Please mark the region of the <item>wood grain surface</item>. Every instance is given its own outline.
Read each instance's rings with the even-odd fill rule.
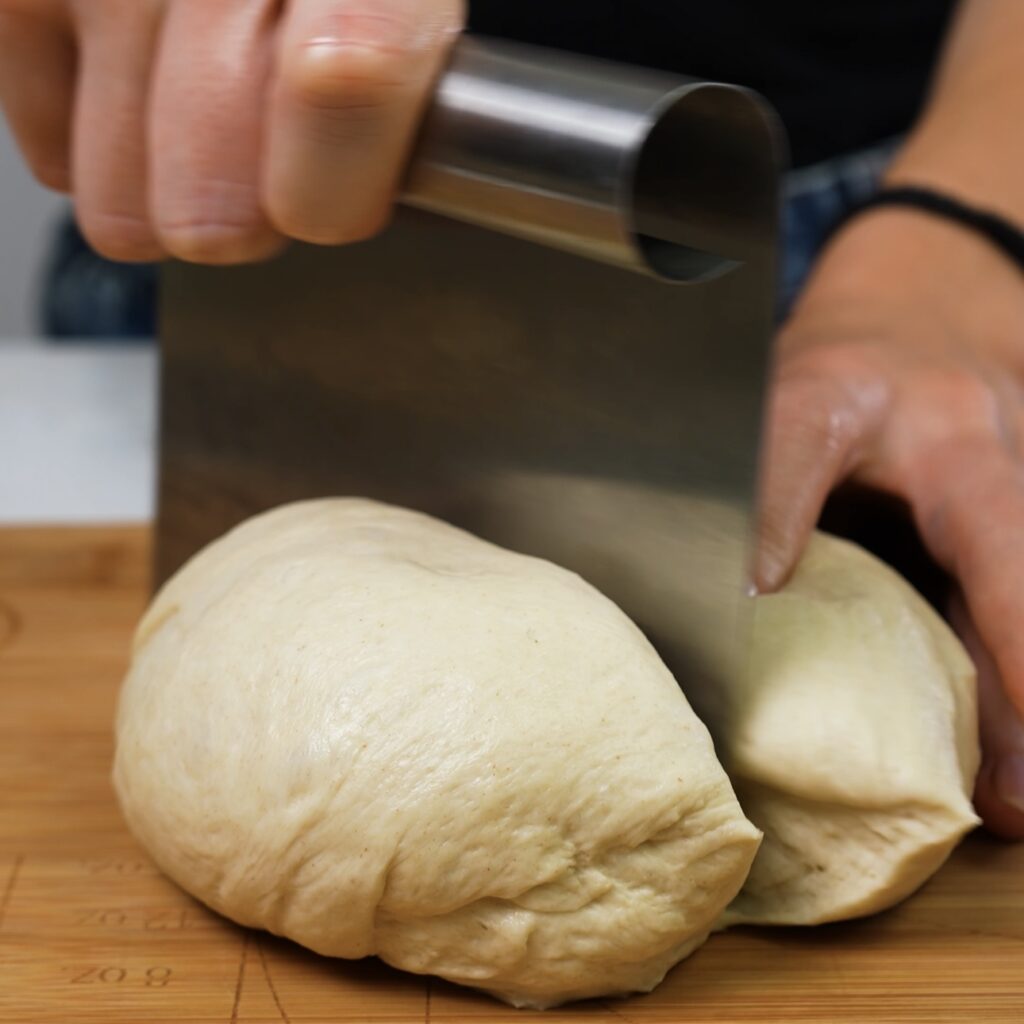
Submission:
[[[122,825],[109,781],[112,715],[131,629],[144,604],[148,559],[148,534],[138,529],[0,530],[0,936],[0,1019],[4,1024],[173,1021],[200,1024],[348,1024],[488,1024],[516,1020],[642,1024],[661,1022],[787,1022],[979,1022],[1024,1023],[1024,846],[1011,847],[978,834],[965,844],[935,880],[902,907],[875,919],[812,930],[742,930],[715,937],[651,996],[586,1004],[538,1015],[511,1010],[481,995],[393,971],[373,961],[350,963],[320,958],[286,942],[235,927],[194,902],[161,876]]]

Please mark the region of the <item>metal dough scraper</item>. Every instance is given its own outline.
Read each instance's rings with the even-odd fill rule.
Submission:
[[[689,684],[736,671],[746,650],[745,581],[749,564],[762,411],[773,318],[780,148],[772,114],[747,90],[469,36],[456,45],[411,162],[402,203],[390,229],[373,241],[345,247],[295,246],[272,263],[231,269],[170,265],[164,280],[162,418],[157,577],[162,579],[199,547],[248,515],[291,500],[324,495],[362,495],[421,509],[510,548],[546,557],[581,574],[620,605],[649,635],[678,676]]]

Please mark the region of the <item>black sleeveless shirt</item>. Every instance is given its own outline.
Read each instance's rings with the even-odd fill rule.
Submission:
[[[855,150],[905,131],[921,107],[955,0],[470,0],[470,28],[474,31],[747,86],[758,90],[777,108],[788,131],[794,164],[800,166]]]

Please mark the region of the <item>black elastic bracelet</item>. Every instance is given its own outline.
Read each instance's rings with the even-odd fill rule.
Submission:
[[[854,217],[870,209],[889,206],[901,206],[926,211],[961,225],[981,235],[1013,261],[1020,270],[1024,273],[1024,233],[1008,220],[993,212],[973,207],[948,195],[927,188],[912,186],[901,186],[884,189],[857,206],[842,220],[844,224]]]

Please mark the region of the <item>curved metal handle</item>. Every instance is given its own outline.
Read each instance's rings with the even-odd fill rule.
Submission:
[[[403,203],[672,280],[691,281],[717,274],[731,265],[769,252],[775,239],[782,146],[774,115],[756,95],[737,87],[688,79],[503,41],[466,36],[456,44],[448,70],[441,78],[409,169]]]

